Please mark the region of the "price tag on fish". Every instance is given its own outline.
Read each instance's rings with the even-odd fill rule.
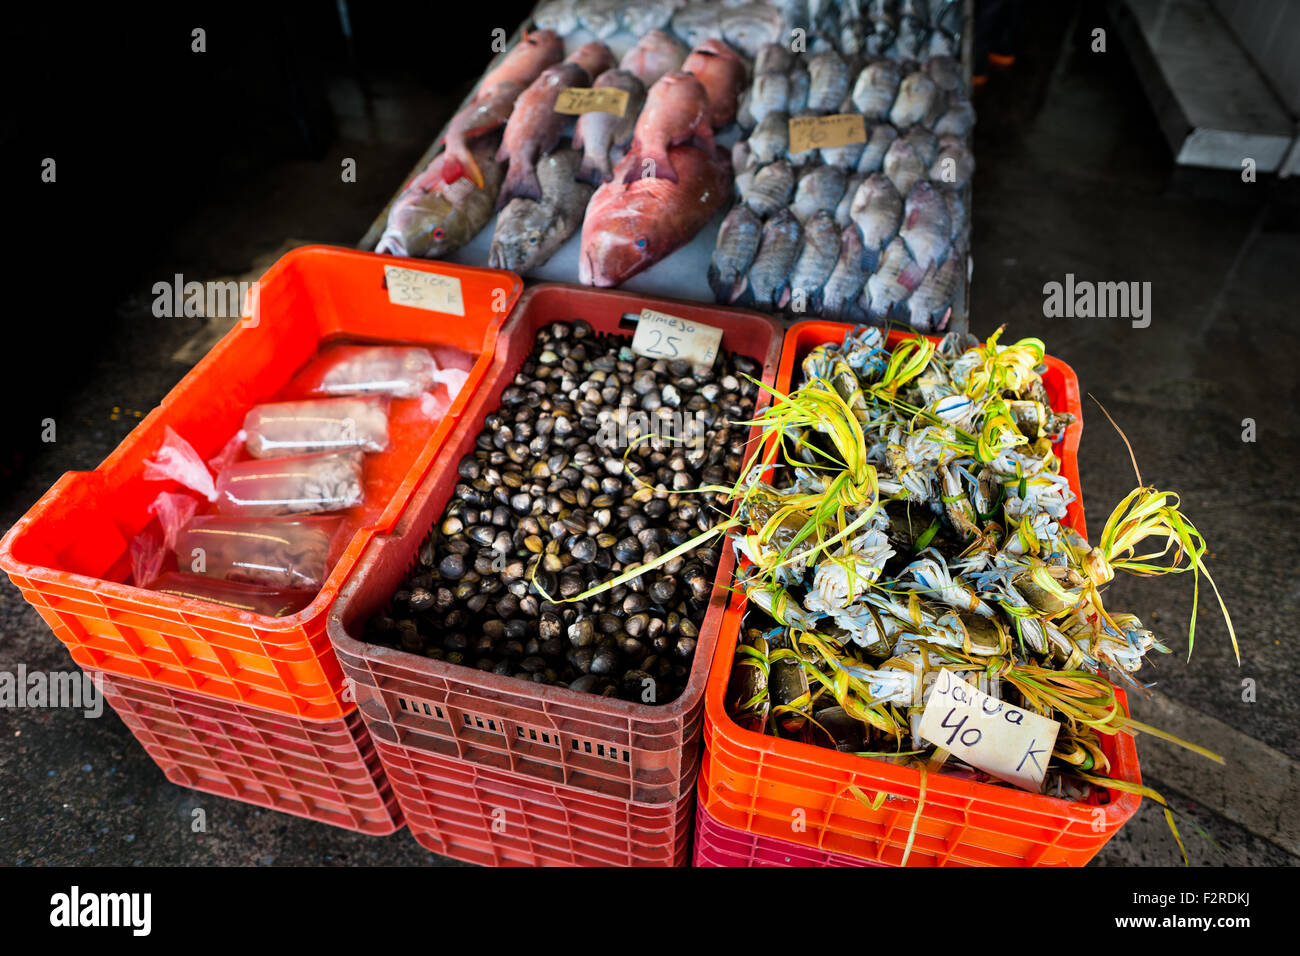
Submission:
[[[628,91],[612,87],[588,88],[571,87],[561,91],[556,101],[554,111],[562,114],[577,115],[592,112],[601,112],[610,113],[620,118],[625,115],[629,98]]]
[[[392,303],[460,316],[465,315],[460,278],[435,273],[418,271],[390,265],[385,265],[385,275],[389,298]]]
[[[1035,792],[1039,791],[1061,724],[983,693],[948,670],[940,670],[922,715],[918,733],[929,742],[950,752],[965,762],[998,778]]]
[[[791,117],[789,121],[789,153],[795,154],[816,148],[833,148],[866,141],[865,118],[860,114],[834,114],[836,115]]]
[[[712,366],[717,356],[723,333],[720,329],[646,308],[641,312],[632,344],[634,353],[654,359],[681,360],[697,365]]]

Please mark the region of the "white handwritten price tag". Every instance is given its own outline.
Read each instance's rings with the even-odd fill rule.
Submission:
[[[699,365],[711,366],[716,359],[723,334],[720,329],[646,308],[641,312],[631,349],[636,353],[653,359],[682,360]]]
[[[1035,792],[1039,791],[1061,724],[987,695],[947,670],[941,670],[938,675],[922,716],[918,733],[930,743],[949,751],[962,760],[998,778]]]
[[[460,279],[456,277],[386,265],[385,270],[389,298],[392,303],[460,316],[464,316],[465,312]]]

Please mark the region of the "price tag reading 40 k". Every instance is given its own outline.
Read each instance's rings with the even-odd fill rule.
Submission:
[[[1060,727],[1060,723],[1029,712],[981,692],[947,670],[940,670],[923,713],[918,733],[931,743],[949,751],[967,763],[1001,779],[1035,792],[1039,791]]]
[[[641,312],[631,347],[635,353],[654,359],[681,360],[698,365],[711,366],[716,359],[723,333],[720,329],[646,308]]]
[[[386,265],[385,274],[390,302],[464,317],[465,312],[460,279],[456,277]]]

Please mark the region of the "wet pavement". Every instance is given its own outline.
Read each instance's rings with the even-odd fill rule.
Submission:
[[[1091,29],[1106,25],[1101,3],[1032,4],[1015,70],[993,75],[977,103],[971,327],[982,334],[1006,323],[1005,340],[1036,335],[1077,371],[1084,391],[1102,403],[1129,438],[1144,482],[1181,493],[1185,511],[1210,543],[1210,567],[1230,609],[1242,650],[1238,667],[1211,590],[1202,586],[1194,653],[1187,659],[1192,577],[1117,579],[1106,595],[1110,609],[1132,609],[1172,648],[1144,676],[1157,682],[1158,697],[1135,703],[1135,710],[1230,757],[1226,769],[1140,739],[1145,782],[1171,800],[1194,864],[1295,865],[1300,857],[1287,802],[1296,794],[1300,719],[1291,625],[1299,609],[1296,466],[1297,266],[1300,262],[1300,205],[1295,184],[1243,183],[1237,174],[1176,170],[1117,38],[1104,55],[1088,51]],[[151,284],[179,272],[198,279],[240,274],[289,239],[354,244],[457,102],[458,96],[372,78],[368,100],[347,77],[329,87],[339,135],[320,160],[285,161],[260,171],[241,187],[238,216],[219,189],[178,226],[155,261],[140,263],[134,292],[118,305],[115,330],[60,396],[57,442],[36,447],[10,469],[0,497],[0,528],[10,525],[63,471],[93,468],[188,369],[171,358],[199,329],[199,320],[154,318]],[[439,864],[404,832],[385,839],[365,837],[169,784],[112,711],[90,720],[71,710],[0,710],[0,862],[84,864]],[[1093,536],[1136,481],[1128,449],[1087,398],[1079,470]],[[1136,329],[1128,318],[1045,318],[1044,284],[1076,280],[1150,282],[1150,325]],[[74,668],[62,645],[6,581],[0,587],[0,671]],[[1158,807],[1150,800],[1095,861],[1108,866],[1178,863],[1181,858]],[[340,184],[338,169],[345,156],[358,159],[358,183]],[[195,808],[206,810],[206,833],[192,830]],[[1254,421],[1254,441],[1242,441],[1246,418]],[[32,407],[33,422],[50,413]]]

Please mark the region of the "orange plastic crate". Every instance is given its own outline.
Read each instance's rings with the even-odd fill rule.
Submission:
[[[427,850],[462,861],[493,866],[685,866],[688,860],[695,796],[692,790],[670,805],[640,804],[562,786],[401,745],[395,728],[372,720],[368,723],[386,773],[413,837]]]
[[[733,828],[714,820],[703,806],[697,806],[692,867],[805,867],[822,866],[863,867],[877,865],[842,854],[837,854],[775,838]],[[701,790],[707,789],[707,785],[701,777]]]
[[[728,606],[705,694],[705,755],[700,777],[700,806],[717,822],[736,829],[873,862],[899,865],[921,794],[918,770],[741,729],[727,714],[724,703],[744,609],[744,599],[736,595]],[[928,775],[924,804],[908,865],[1083,865],[1135,814],[1141,797],[1107,790],[1082,803],[934,773]],[[1077,418],[1056,448],[1061,468],[1078,496],[1077,452],[1082,426],[1078,379],[1068,365],[1049,356],[1044,382],[1054,408],[1072,412]],[[794,325],[786,335],[777,388],[786,392],[802,359],[818,344],[842,341],[848,325],[813,320]],[[1124,734],[1101,738],[1114,777],[1135,783],[1141,782],[1134,739]],[[1068,509],[1067,522],[1086,535],[1082,502],[1078,500]],[[879,810],[873,810],[854,795],[854,788],[870,796],[887,795]],[[888,338],[891,345],[908,336],[895,330]]]
[[[0,565],[82,666],[313,719],[341,718],[354,704],[343,699],[343,674],[325,632],[325,614],[370,538],[393,527],[489,368],[501,324],[522,291],[521,279],[510,273],[322,247],[304,247],[286,254],[261,278],[258,322],[234,327],[93,472],[67,472],[0,541]],[[276,396],[322,344],[336,338],[457,347],[478,356],[466,384],[433,434],[412,415],[414,400],[392,402],[389,450],[366,458],[366,506],[344,513],[346,546],[321,591],[307,608],[289,617],[271,618],[130,586],[129,541],[152,521],[145,509],[160,491],[177,490],[175,483],[143,480],[142,465],[159,447],[169,424],[206,459],[217,453],[239,428],[249,407]],[[465,316],[461,317],[390,302],[384,267],[390,265],[460,280]]]
[[[371,835],[388,835],[402,827],[401,815],[363,721],[355,709],[344,718],[315,722],[115,675],[102,674],[104,697],[172,783]]]

